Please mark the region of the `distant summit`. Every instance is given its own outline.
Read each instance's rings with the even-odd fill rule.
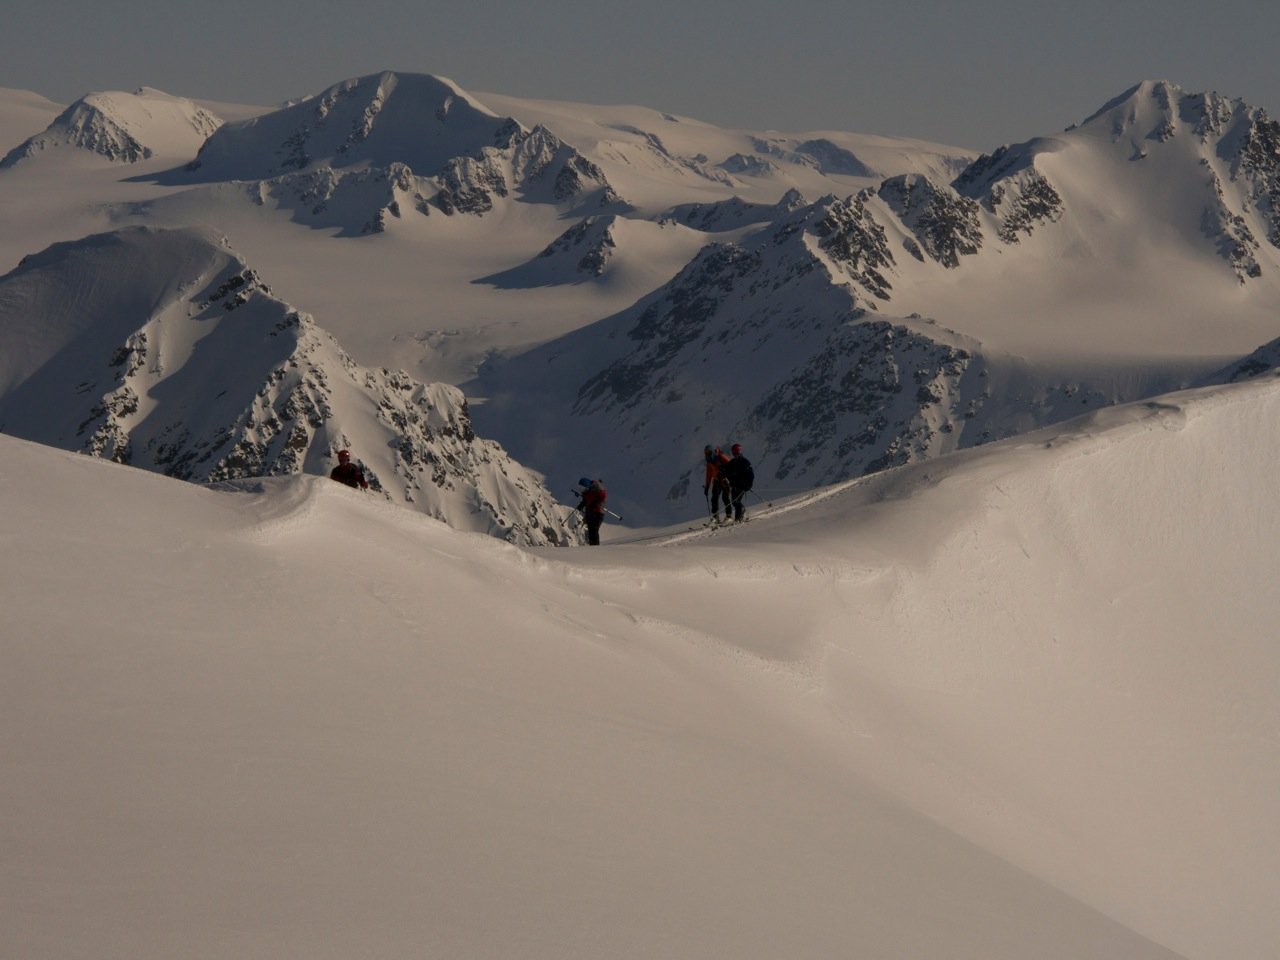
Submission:
[[[495,114],[448,80],[428,75],[383,73],[346,81],[269,114],[224,125],[207,141],[187,170],[170,174],[171,181],[201,183],[244,181],[258,184],[257,203],[271,199],[296,211],[296,219],[319,226],[338,226],[343,236],[383,231],[396,218],[438,213],[484,215],[506,198],[558,205],[598,213],[626,208],[599,168],[542,126],[528,130],[512,118]]]
[[[200,181],[268,179],[324,166],[340,169],[369,165],[384,167],[401,162],[423,176],[437,173],[453,158],[497,146],[509,138],[510,119],[497,116],[449,80],[428,75],[386,72],[340,82],[320,93],[259,117],[227,124],[206,142],[191,166]]]
[[[1061,135],[1003,147],[974,161],[953,183],[956,191],[978,201],[997,221],[997,236],[1012,245],[1044,225],[1059,221],[1069,209],[1103,211],[1112,196],[1124,196],[1126,204],[1147,205],[1146,214],[1157,220],[1173,217],[1182,233],[1214,247],[1242,284],[1263,275],[1259,237],[1280,249],[1280,126],[1261,109],[1214,93],[1190,94],[1166,80],[1140,82]],[[1151,169],[1136,178],[1128,167],[1142,163]],[[1180,198],[1177,209],[1168,209],[1171,195]],[[1081,194],[1081,183],[1088,183],[1089,195]]]
[[[132,93],[114,92],[92,93],[72,104],[55,119],[45,131],[30,138],[9,152],[0,162],[0,168],[7,168],[47,153],[75,149],[99,155],[114,163],[133,164],[156,156],[180,159],[194,155],[209,135],[220,127],[221,119],[189,100],[144,87]]]

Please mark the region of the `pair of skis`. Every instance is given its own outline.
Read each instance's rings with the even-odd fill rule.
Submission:
[[[736,526],[749,522],[750,518],[745,517],[740,520],[721,520],[709,518],[698,525],[690,528],[690,530],[707,529],[719,529]]]

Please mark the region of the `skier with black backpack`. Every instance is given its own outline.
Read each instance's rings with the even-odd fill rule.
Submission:
[[[602,481],[584,477],[579,480],[579,486],[583,488],[579,495],[581,499],[576,509],[583,515],[587,531],[589,545],[600,545],[600,529],[607,511],[606,505],[607,493]]]
[[[731,448],[732,457],[722,469],[722,475],[727,481],[730,489],[729,500],[726,504],[726,520],[731,505],[733,512],[733,518],[736,523],[745,520],[745,509],[742,497],[752,488],[754,481],[754,470],[749,460],[742,455],[742,447],[740,443],[734,443]]]

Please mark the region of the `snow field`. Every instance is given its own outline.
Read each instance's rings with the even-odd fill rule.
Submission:
[[[207,490],[1,437],[0,493],[7,514],[2,709],[7,776],[0,793],[15,868],[3,878],[7,931],[23,957],[94,956],[651,955],[1049,957],[1254,957],[1275,934],[1265,906],[1274,884],[1275,650],[1259,639],[1277,604],[1264,588],[1275,524],[1255,509],[1274,474],[1277,386],[1274,379],[1126,409],[838,489],[705,539],[532,552],[467,534],[311,476]],[[1187,574],[1187,553],[1212,561]]]

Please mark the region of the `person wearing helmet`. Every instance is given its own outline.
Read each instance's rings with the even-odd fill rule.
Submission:
[[[337,453],[339,464],[330,472],[330,479],[337,481],[353,488],[368,489],[369,485],[364,475],[364,471],[361,465],[351,462],[349,450],[343,449]]]
[[[744,520],[745,510],[743,498],[753,485],[754,479],[754,472],[750,461],[742,455],[742,447],[740,443],[734,443],[731,448],[732,457],[724,468],[723,473],[730,487],[729,499],[726,505],[726,514],[731,504],[735,522]]]
[[[608,495],[601,481],[584,477],[579,480],[579,486],[583,488],[580,494],[580,501],[576,508],[583,515],[587,530],[589,545],[600,545],[600,530],[606,512],[605,503]]]
[[[704,497],[710,495],[709,507],[712,521],[718,520],[719,502],[723,496],[726,523],[730,518],[730,496],[728,484],[723,472],[730,459],[717,447],[708,444],[704,449],[705,468],[704,483]]]

